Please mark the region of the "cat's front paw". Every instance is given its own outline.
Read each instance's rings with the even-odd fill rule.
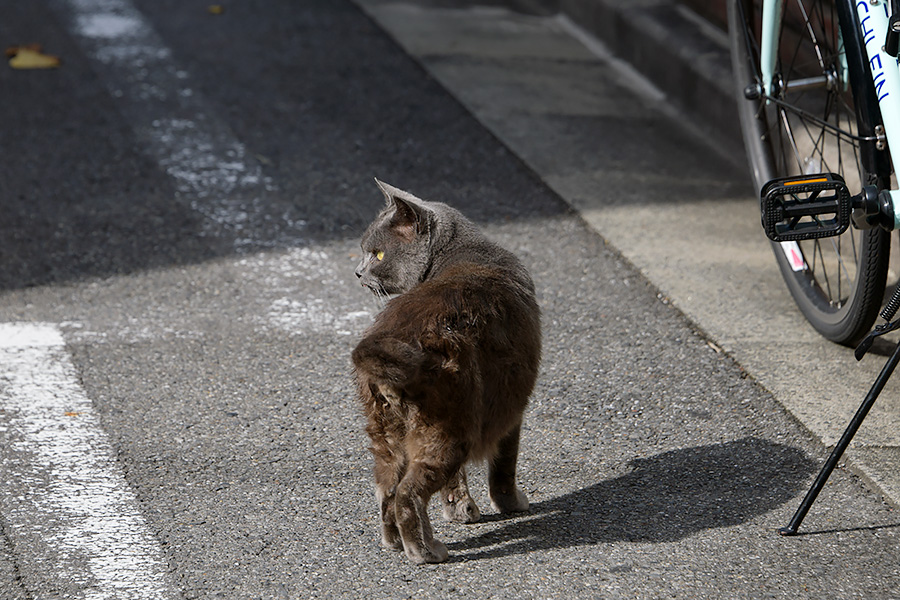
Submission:
[[[448,500],[443,502],[442,513],[444,518],[448,521],[467,523],[474,523],[480,520],[480,511],[476,503],[468,495],[455,501]]]
[[[529,502],[527,496],[518,487],[514,487],[513,493],[504,493],[496,491],[489,492],[492,508],[502,513],[515,512],[523,512],[529,510]]]

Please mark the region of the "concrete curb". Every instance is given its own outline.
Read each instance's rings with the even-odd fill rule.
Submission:
[[[518,10],[545,13],[559,12],[567,16],[576,24],[604,42],[617,57],[628,63],[660,89],[677,109],[690,117],[701,132],[712,137],[729,151],[744,154],[733,90],[733,83],[727,34],[694,13],[686,7],[672,0],[506,0],[508,5]]]

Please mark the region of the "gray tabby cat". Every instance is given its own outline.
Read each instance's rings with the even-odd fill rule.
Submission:
[[[376,180],[388,203],[362,237],[363,257],[356,271],[362,284],[380,297],[400,294],[389,301],[351,354],[375,463],[376,495],[379,503],[383,546],[403,551],[415,563],[441,562],[449,558],[446,546],[435,539],[426,508],[432,495],[440,490],[446,520],[475,522],[481,513],[469,494],[464,467],[467,461],[487,459],[489,468],[489,494],[493,508],[502,512],[527,511],[528,499],[515,482],[522,417],[537,377],[541,348],[540,313],[529,273],[514,255],[485,238],[463,214],[444,204],[426,201]]]

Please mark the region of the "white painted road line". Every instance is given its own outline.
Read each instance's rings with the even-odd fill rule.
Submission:
[[[138,509],[137,499],[129,487],[88,397],[80,385],[60,331],[55,325],[32,323],[0,323],[0,508],[25,587],[33,598],[59,598],[159,600],[176,598],[162,551]]]
[[[154,28],[128,0],[53,0],[48,4],[55,9],[89,58],[136,133],[146,144],[148,152],[173,179],[178,196],[206,218],[211,228],[221,227],[235,233],[237,247],[266,242],[272,246],[297,241],[295,234],[286,234],[290,239],[264,240],[252,235],[253,226],[264,224],[263,195],[276,189],[273,182],[264,176],[260,166],[226,124],[215,117],[200,93],[190,87],[189,74],[180,67]],[[286,230],[302,229],[305,221],[285,215]]]

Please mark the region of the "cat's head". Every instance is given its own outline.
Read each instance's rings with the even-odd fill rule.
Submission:
[[[363,256],[356,270],[356,274],[363,286],[382,296],[403,293],[422,281],[431,262],[429,242],[436,223],[435,204],[424,201],[404,191],[375,179],[387,201],[386,205],[364,233],[361,242]]]

